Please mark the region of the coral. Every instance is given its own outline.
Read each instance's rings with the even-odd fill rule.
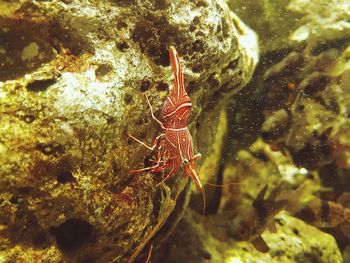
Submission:
[[[206,135],[214,130],[216,123],[206,123],[208,116],[215,116],[231,96],[239,91],[250,79],[258,58],[256,35],[232,13],[222,1],[89,1],[72,0],[68,1],[0,1],[0,157],[0,258],[6,261],[47,261],[106,262],[113,260],[120,262],[134,259],[148,241],[162,227],[173,210],[172,221],[176,223],[187,203],[185,186],[188,180],[180,174],[165,184],[155,187],[162,177],[152,174],[129,175],[128,170],[147,165],[150,153],[127,137],[128,132],[149,143],[158,132],[159,127],[152,121],[143,93],[148,93],[157,116],[169,89],[171,70],[169,66],[168,49],[170,45],[176,46],[183,63],[186,85],[195,107],[191,122],[197,121],[192,130],[199,142],[206,141],[199,147],[204,156],[215,139]]]

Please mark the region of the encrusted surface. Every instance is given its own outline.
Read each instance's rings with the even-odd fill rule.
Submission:
[[[349,64],[347,58],[350,51],[349,47],[334,48],[319,52],[319,46],[308,46],[301,52],[292,52],[284,59],[270,69],[265,76],[265,80],[267,91],[266,95],[269,102],[265,113],[266,119],[263,126],[273,119],[278,122],[279,126],[272,126],[263,131],[263,136],[269,141],[280,147],[287,148],[290,152],[296,164],[311,170],[319,170],[326,185],[331,185],[341,191],[349,191],[347,177],[337,177],[334,170],[349,170],[349,155],[348,132],[350,123],[348,118],[349,102],[348,82],[349,76]],[[281,118],[275,113],[285,109],[288,113],[288,118]],[[290,57],[298,57],[300,62],[292,64]],[[332,175],[327,175],[333,169]]]
[[[210,151],[212,162],[207,161],[203,163],[202,176],[207,178],[218,177],[210,182],[222,184],[240,182],[211,191],[212,186],[206,186],[208,215],[203,218],[192,212],[188,212],[172,236],[159,251],[154,252],[153,261],[162,263],[165,259],[194,262],[349,262],[349,233],[340,226],[329,222],[339,220],[349,227],[349,219],[343,211],[349,206],[349,199],[344,198],[341,203],[337,198],[349,195],[349,150],[349,41],[347,29],[347,10],[348,1],[265,1],[228,1],[231,5],[232,9],[246,15],[247,22],[261,34],[262,45],[264,55],[250,84],[225,108],[226,114],[222,114],[215,133],[216,143]],[[294,211],[292,216],[283,212],[275,216],[277,233],[269,233],[270,225],[266,225],[262,236],[271,250],[267,253],[260,253],[249,242],[232,240],[227,237],[227,225],[231,226],[234,219],[250,209],[260,190],[267,184],[269,190],[282,182],[288,182],[295,187],[302,185],[303,192],[300,199],[295,198],[294,209],[311,208],[315,201],[323,201],[324,208],[320,214],[311,213],[304,215]],[[295,37],[296,26],[307,30],[305,37],[290,41],[289,36]],[[199,196],[192,201],[192,206],[201,212]],[[309,220],[308,216],[320,224],[315,228]],[[333,203],[338,209],[331,208],[327,212],[327,204]],[[254,224],[246,226],[250,231],[254,231]],[[292,9],[294,14],[284,13],[288,8]],[[252,222],[266,218],[264,214]],[[257,14],[264,17],[257,20]],[[265,25],[266,21],[274,25]],[[294,217],[303,218],[304,222]],[[295,16],[297,20],[289,21]]]
[[[326,41],[343,38],[345,36],[349,35],[350,31],[350,23],[348,19],[350,12],[350,2],[342,0],[312,0],[308,1],[300,0],[291,0],[289,4],[288,9],[297,15],[301,16],[299,27],[295,30],[291,36],[292,41],[293,40],[301,41],[310,39],[320,41]]]
[[[294,48],[303,41],[310,41],[323,42],[333,40],[341,39],[348,36],[350,32],[350,24],[349,20],[350,12],[350,2],[345,0],[282,0],[226,0],[231,9],[236,13],[254,30],[258,33],[262,53],[271,52],[278,52],[284,49]]]
[[[268,184],[270,189],[284,180],[299,186],[303,181],[306,186],[300,203],[308,202],[315,192],[320,189],[320,181],[316,173],[308,172],[305,168],[301,168],[294,165],[290,157],[284,156],[281,152],[271,149],[271,146],[259,139],[248,150],[240,150],[237,154],[236,158],[226,165],[224,173],[225,183],[239,180],[240,185],[232,185],[224,188],[219,211],[214,214],[203,217],[195,212],[187,210],[186,215],[181,221],[172,235],[159,251],[153,253],[152,262],[177,262],[181,261],[186,262],[260,262],[342,262],[342,257],[336,241],[331,235],[324,233],[316,228],[307,224],[285,212],[281,212],[272,220],[276,226],[277,232],[272,234],[268,229],[264,229],[263,237],[270,249],[269,253],[262,253],[256,250],[251,243],[233,240],[228,231],[232,226],[236,216],[242,214],[252,206],[252,202],[263,187]]]
[[[163,224],[173,209],[177,198],[188,180],[180,174],[166,186],[154,187],[162,179],[160,175],[145,174],[129,175],[128,169],[142,167],[150,153],[127,137],[128,132],[150,143],[160,129],[151,119],[143,93],[148,93],[157,116],[168,90],[171,77],[168,55],[169,45],[176,46],[185,70],[186,85],[194,105],[192,120],[197,120],[198,141],[206,141],[199,149],[205,154],[213,140],[206,134],[216,125],[204,123],[207,117],[205,109],[210,107],[212,116],[219,113],[212,104],[224,106],[225,100],[242,88],[248,81],[257,62],[257,46],[255,34],[243,25],[234,14],[230,13],[223,1],[71,1],[28,1],[0,3],[0,127],[0,258],[6,261],[47,261],[106,262],[110,260],[121,262],[134,257]]]
[[[226,0],[230,8],[242,18],[252,29],[256,31],[259,36],[259,42],[262,54],[263,53],[280,50],[284,48],[289,48],[295,45],[295,41],[290,41],[288,37],[297,27],[299,20],[297,15],[289,10],[288,7],[290,0]]]
[[[212,216],[206,218],[204,227],[195,223],[199,218],[188,212],[180,222],[176,231],[165,244],[165,246],[159,253],[155,252],[152,262],[192,262],[196,263],[205,262],[223,262],[227,263],[234,262],[271,262],[275,263],[282,262],[320,262],[324,263],[333,262],[342,262],[341,255],[333,237],[307,225],[299,219],[296,219],[285,213],[282,213],[276,216],[277,228],[277,233],[270,233],[266,232],[263,236],[270,246],[270,253],[262,253],[254,249],[251,244],[244,242],[238,242],[231,239],[227,236],[226,229],[224,224],[217,224],[226,221],[220,215]]]

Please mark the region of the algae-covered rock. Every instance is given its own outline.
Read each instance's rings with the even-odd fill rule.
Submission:
[[[257,62],[257,49],[256,36],[220,1],[42,1],[0,2],[0,168],[0,258],[8,262],[17,261],[33,262],[40,260],[51,262],[100,262],[133,260],[148,241],[164,224],[188,180],[180,174],[166,185],[156,186],[163,176],[144,173],[131,175],[127,171],[147,165],[151,153],[128,137],[128,133],[150,143],[160,130],[153,121],[143,94],[148,94],[157,116],[169,89],[172,76],[167,50],[172,44],[177,48],[183,65],[187,89],[190,93],[194,107],[192,122],[197,121],[198,141],[207,141],[199,148],[205,154],[214,139],[207,135],[216,123],[201,125],[208,117],[203,109],[210,108],[212,117],[227,100],[247,83]],[[175,213],[182,214],[187,198],[181,198],[181,203]]]
[[[236,215],[250,207],[261,189],[266,185],[270,189],[279,183],[287,181],[297,187],[304,182],[305,192],[302,200],[294,200],[299,207],[306,206],[312,213],[312,200],[326,201],[322,204],[331,204],[341,209],[329,212],[326,205],[322,215],[318,214],[319,228],[332,234],[336,241],[329,235],[326,240],[321,232],[303,223],[303,230],[293,231],[294,225],[301,226],[299,219],[288,225],[283,239],[296,243],[283,246],[284,241],[280,239],[280,232],[268,241],[270,236],[267,232],[263,236],[271,249],[268,255],[260,255],[251,262],[262,260],[270,262],[282,255],[276,262],[341,262],[348,260],[348,252],[349,236],[347,232],[327,223],[340,217],[348,225],[348,218],[345,212],[349,204],[348,200],[339,203],[337,198],[342,195],[347,196],[350,190],[349,155],[349,75],[348,1],[242,1],[227,1],[230,5],[231,9],[246,15],[247,22],[260,34],[263,56],[252,81],[236,98],[226,110],[225,121],[229,127],[222,130],[226,135],[225,143],[215,144],[227,152],[226,157],[221,163],[212,165],[215,175],[222,179],[219,183],[228,184],[235,182],[240,184],[221,187],[214,195],[218,204],[214,213],[222,213],[225,217],[229,213]],[[314,231],[317,239],[302,237],[298,240],[294,239],[294,234]],[[209,228],[219,232],[217,226],[222,222],[222,218],[217,217]],[[209,251],[212,246],[212,241],[201,241],[209,246],[196,251]],[[323,258],[323,250],[327,250],[327,245],[333,248],[325,253],[329,256]],[[227,241],[221,238],[219,243],[223,248]],[[297,251],[304,245],[306,253]],[[303,219],[308,222],[307,217],[315,215],[310,213]],[[210,169],[203,169],[204,173],[211,173]],[[249,251],[245,259],[255,252]],[[344,254],[344,260],[340,256],[339,250]],[[231,260],[241,261],[239,257]],[[213,252],[211,258],[217,258]],[[286,257],[288,252],[294,255]],[[216,154],[212,160],[218,159]],[[202,221],[209,221],[208,217]]]
[[[261,139],[259,139],[247,149],[243,149],[238,152],[235,159],[226,164],[224,171],[224,184],[239,180],[240,184],[226,186],[222,191],[220,209],[215,213],[203,217],[198,213],[188,210],[169,239],[163,244],[161,249],[153,253],[152,262],[240,262],[342,262],[341,254],[334,237],[296,218],[285,212],[281,212],[274,217],[273,222],[276,227],[277,233],[270,233],[268,228],[264,229],[262,236],[269,247],[269,251],[265,253],[260,252],[249,242],[235,240],[230,231],[234,225],[236,217],[245,213],[247,209],[251,209],[253,200],[257,197],[258,193],[265,185],[269,185],[269,191],[282,181],[287,181],[294,185],[304,184],[302,198],[294,201],[298,206],[310,200],[313,196],[314,192],[320,190],[320,181],[316,173],[309,172],[304,168],[296,166],[293,162],[291,157],[275,149]],[[252,224],[245,227],[252,230],[256,226]],[[255,220],[264,220],[263,216]],[[283,193],[288,195],[288,191]]]
[[[334,40],[345,38],[349,35],[350,27],[350,23],[348,19],[350,15],[350,2],[342,0],[312,0],[308,1],[302,0],[237,0],[226,0],[231,9],[241,17],[259,36],[261,49],[262,53],[273,52],[277,53],[290,48],[294,48],[304,41],[313,41],[323,43]]]
[[[291,39],[299,41],[308,40],[316,40],[320,42],[344,38],[348,36],[350,32],[350,23],[348,19],[350,12],[350,2],[342,0],[312,0],[308,1],[300,0],[291,0],[289,4],[288,9],[301,17],[298,27],[291,35]]]
[[[204,227],[195,223],[199,218],[188,212],[178,225],[177,229],[165,244],[163,249],[159,252],[155,252],[151,262],[192,262],[197,263],[209,261],[214,263],[231,262],[270,262],[274,263],[283,262],[320,262],[324,263],[333,262],[342,262],[342,258],[336,243],[333,237],[320,231],[319,230],[304,223],[303,221],[296,219],[285,213],[282,213],[276,216],[277,232],[273,233],[266,232],[263,236],[270,247],[269,253],[262,253],[256,250],[250,243],[244,242],[237,242],[228,237],[225,225],[227,221],[223,224],[223,216],[217,215],[206,218]],[[221,225],[217,223],[221,221]]]
[[[303,182],[306,184],[305,190],[306,200],[321,196],[326,191],[335,195],[349,190],[348,147],[348,100],[347,92],[349,80],[346,30],[342,33],[330,34],[328,39],[343,37],[340,41],[324,42],[320,33],[333,27],[333,22],[323,28],[317,21],[328,14],[333,18],[345,20],[347,9],[341,10],[327,5],[327,11],[320,6],[313,9],[316,1],[299,1],[311,6],[299,11],[291,4],[290,8],[296,11],[295,16],[285,12],[290,1],[249,1],[233,5],[233,1],[226,1],[231,3],[232,9],[246,14],[247,19],[253,20],[252,26],[260,29],[261,39],[266,56],[260,65],[251,85],[239,95],[240,100],[230,104],[230,108],[225,110],[209,138],[215,138],[215,142],[207,153],[211,158],[204,161],[201,169],[203,177],[210,179],[213,174],[221,178],[220,183],[238,182],[241,184],[222,187],[214,193],[208,194],[210,186],[206,187],[208,205],[206,210],[215,215],[207,216],[202,220],[190,212],[182,221],[171,239],[155,257],[158,262],[169,260],[189,262],[236,262],[244,261],[260,262],[342,262],[340,252],[346,244],[335,235],[337,242],[332,237],[290,216],[282,214],[276,217],[278,234],[263,233],[263,237],[270,247],[270,252],[266,254],[259,253],[248,243],[230,240],[225,237],[224,225],[247,207],[251,207],[252,202],[263,187],[267,185],[271,188],[282,181],[288,181],[296,187]],[[299,25],[311,26],[309,37],[296,40],[307,40],[297,47],[297,41],[292,42],[287,39]],[[299,20],[301,12],[314,14]],[[272,26],[259,24],[262,19],[267,20]],[[211,202],[214,198],[218,204],[214,210]],[[213,118],[208,118],[206,122],[208,126]],[[266,120],[260,124],[261,116]],[[344,6],[348,3],[337,1]],[[262,139],[257,139],[261,135]]]
[[[261,134],[264,139],[275,151],[282,152],[299,171],[303,171],[305,178],[313,178],[314,184],[308,187],[312,192],[314,198],[320,198],[324,201],[328,201],[332,204],[346,210],[348,206],[348,201],[338,201],[337,197],[343,194],[347,195],[350,190],[349,161],[350,152],[349,143],[349,87],[348,82],[349,63],[348,59],[349,51],[349,42],[347,38],[326,43],[315,42],[315,39],[308,41],[306,45],[291,52],[278,62],[268,68],[263,77],[264,88],[266,92],[264,100],[265,104],[264,113],[265,119],[261,128]],[[340,249],[343,250],[349,242],[349,237],[346,231],[341,230],[337,225],[326,226],[324,216],[316,220],[322,222],[317,226],[333,235],[336,239]],[[331,211],[329,219],[337,218],[338,212]],[[348,218],[341,212],[341,219],[348,225]],[[304,219],[308,223],[308,216],[304,214]],[[312,208],[311,200],[307,208]]]
[[[273,66],[266,72],[265,79],[267,91],[267,104],[263,133],[264,138],[277,146],[288,150],[291,154],[295,163],[299,166],[311,170],[317,170],[320,174],[324,184],[337,187],[337,191],[349,191],[349,178],[346,174],[349,168],[349,147],[348,143],[349,133],[349,123],[348,112],[349,106],[348,77],[348,62],[347,58],[350,48],[343,45],[337,49],[333,48],[319,51],[318,47],[313,44],[298,52],[291,53],[281,61]],[[279,126],[268,125],[274,118],[276,123],[277,113],[284,110],[288,112],[288,117],[279,118]],[[299,63],[292,65],[290,61],[291,56],[299,57]]]
[[[252,29],[256,31],[259,36],[259,42],[262,53],[277,51],[294,46],[297,43],[294,41],[290,41],[289,36],[297,27],[299,19],[297,15],[289,10],[288,7],[290,0],[226,0],[231,9],[241,17]]]

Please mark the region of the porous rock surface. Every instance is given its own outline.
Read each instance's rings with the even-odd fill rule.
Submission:
[[[298,28],[291,34],[290,39],[299,41],[308,40],[316,40],[321,42],[339,39],[349,35],[350,31],[350,22],[348,18],[350,14],[350,2],[342,0],[313,0],[309,1],[299,0],[291,0],[288,6],[288,9],[301,19],[298,24]]]
[[[174,231],[166,242],[162,244],[162,248],[153,253],[152,261],[157,263],[164,262],[257,262],[342,262],[341,252],[334,237],[304,222],[285,212],[281,212],[275,216],[273,221],[277,229],[276,233],[269,232],[268,228],[264,229],[262,236],[270,249],[267,254],[257,251],[250,242],[233,240],[229,230],[232,226],[236,216],[244,214],[252,205],[253,201],[264,186],[268,185],[268,191],[270,191],[283,180],[298,185],[304,183],[305,189],[302,195],[301,202],[306,202],[314,197],[313,193],[320,189],[320,181],[316,173],[305,174],[305,168],[296,166],[290,158],[275,150],[260,138],[248,148],[240,150],[237,154],[235,159],[226,165],[224,171],[224,183],[239,182],[241,184],[224,187],[221,197],[219,210],[203,217],[191,209],[187,209],[185,215],[181,220]],[[246,231],[254,230],[254,221],[252,225],[246,226]]]
[[[152,262],[160,263],[165,262],[173,263],[178,262],[191,262],[195,263],[208,262],[219,263],[223,262],[227,263],[232,262],[270,262],[274,263],[283,262],[320,262],[324,263],[333,262],[342,262],[341,254],[333,237],[314,228],[309,226],[302,221],[291,216],[286,213],[282,213],[276,216],[277,233],[270,233],[267,231],[262,235],[270,247],[269,253],[264,253],[257,251],[249,242],[238,242],[230,238],[226,232],[227,227],[222,215],[216,215],[206,218],[204,226],[194,223],[199,220],[194,213],[188,210],[185,215],[181,220],[177,228],[164,245],[163,249],[153,254]],[[221,221],[221,225],[217,223]]]
[[[190,93],[194,106],[191,122],[197,121],[197,141],[207,141],[199,148],[205,154],[213,139],[208,133],[216,122],[201,125],[207,120],[206,108],[213,117],[217,108],[224,106],[225,100],[242,88],[248,81],[257,62],[257,43],[255,35],[227,8],[223,1],[200,0],[196,1],[91,1],[68,0],[62,1],[0,1],[0,197],[0,260],[7,262],[36,262],[40,260],[47,262],[85,262],[132,261],[163,224],[173,209],[177,199],[188,180],[180,174],[167,184],[155,187],[162,175],[142,174],[131,175],[127,172],[133,168],[142,168],[150,153],[129,138],[127,132],[150,143],[160,130],[152,120],[143,93],[147,93],[157,115],[169,90],[171,75],[167,50],[171,44],[176,47],[183,63],[187,89]]]
[[[226,0],[230,8],[249,26],[259,35],[259,42],[261,53],[263,54],[267,52],[276,51],[293,46],[297,43],[289,39],[289,35],[296,29],[299,21],[299,17],[295,13],[288,9],[290,0]]]
[[[348,170],[350,166],[349,139],[349,84],[350,74],[348,57],[350,53],[349,44],[340,42],[338,48],[329,48],[328,46],[310,45],[299,51],[293,51],[278,63],[272,66],[266,73],[265,78],[267,107],[265,113],[265,120],[262,126],[262,134],[267,141],[281,148],[287,149],[290,153],[295,164],[311,171],[315,170],[319,173],[324,185],[333,187],[338,191],[350,192]],[[281,112],[285,112],[287,117],[282,117]]]
[[[245,141],[244,148],[236,153],[232,159],[227,161],[224,171],[224,183],[241,182],[238,186],[225,188],[221,197],[221,211],[226,214],[229,208],[237,214],[250,206],[260,190],[266,185],[270,187],[286,180],[297,187],[303,183],[304,189],[303,197],[298,204],[301,208],[311,200],[317,198],[331,201],[330,196],[349,192],[349,167],[350,161],[349,148],[349,40],[345,34],[342,39],[323,42],[308,41],[292,51],[280,51],[279,56],[264,56],[252,84],[256,88],[249,93],[249,87],[241,92],[245,94],[238,101],[243,101],[236,110],[243,116],[236,119],[236,127],[234,131],[235,138],[232,148],[236,151],[242,144],[237,141]],[[346,262],[349,239],[338,227],[322,228],[313,233],[319,237],[314,239],[303,234],[316,230],[311,225],[303,224],[303,231],[299,230],[290,235],[293,244],[284,248],[280,233],[267,235],[267,230],[263,236],[271,248],[270,256],[274,259],[289,253],[292,247],[294,256],[287,258],[282,262]],[[256,131],[251,131],[250,127],[258,122],[262,122]],[[245,138],[255,136],[259,138],[252,144]],[[294,228],[300,224],[286,224],[286,233],[288,226]],[[330,233],[333,237],[321,233],[322,230]],[[299,243],[303,244],[303,250],[298,251]],[[344,260],[339,256],[344,254]],[[253,103],[260,100],[259,104]],[[307,215],[304,219],[307,222]]]
[[[211,187],[206,187],[209,214],[202,221],[192,214],[185,216],[162,249],[154,253],[155,257],[151,262],[162,262],[166,258],[195,262],[336,262],[348,262],[349,238],[336,228],[318,229],[284,213],[275,216],[278,233],[270,233],[266,228],[263,237],[271,250],[267,253],[259,253],[251,244],[227,239],[219,227],[223,222],[223,217],[238,215],[250,208],[259,191],[266,185],[271,189],[282,181],[286,181],[297,187],[303,184],[304,190],[301,200],[295,202],[302,207],[308,204],[310,200],[349,192],[350,181],[349,170],[350,159],[349,134],[349,62],[348,14],[349,1],[284,1],[228,1],[233,9],[237,10],[259,34],[264,55],[249,86],[237,95],[226,110],[225,121],[228,125],[216,145],[228,153],[223,162],[219,151],[213,151],[213,162],[200,168],[222,178],[220,184],[238,182],[239,184],[220,188],[210,198],[208,191]],[[293,11],[297,19],[284,12],[289,9]],[[213,210],[213,199],[218,199]],[[289,41],[289,37],[297,41]]]

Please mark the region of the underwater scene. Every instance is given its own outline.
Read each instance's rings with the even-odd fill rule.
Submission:
[[[341,263],[350,263],[350,0],[48,0],[0,0],[0,263],[120,263]]]

